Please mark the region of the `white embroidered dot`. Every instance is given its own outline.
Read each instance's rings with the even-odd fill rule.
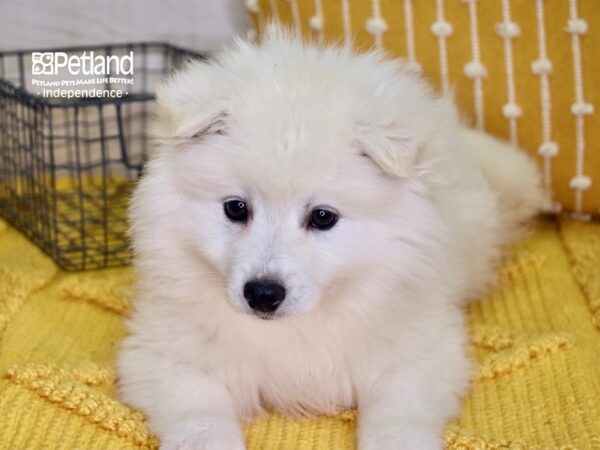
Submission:
[[[516,38],[521,34],[521,30],[519,26],[514,22],[508,21],[504,21],[506,22],[501,22],[496,24],[495,29],[498,34],[504,38]]]
[[[479,62],[471,61],[464,66],[464,73],[469,79],[482,78],[487,75],[487,71],[484,65]]]
[[[453,27],[449,22],[442,20],[438,20],[432,24],[431,28],[431,32],[435,35],[439,37],[446,37],[451,35],[453,31]]]
[[[574,220],[581,222],[588,222],[592,220],[592,216],[593,215],[584,213],[573,212],[569,214],[570,215],[568,216]]]
[[[259,9],[258,0],[246,0],[246,7],[250,12],[254,13],[258,13],[259,11]]]
[[[518,118],[522,115],[522,111],[521,107],[517,104],[512,102],[508,102],[510,103],[505,104],[502,109],[503,114],[506,118],[510,118],[514,119]]]
[[[534,74],[539,75],[546,75],[552,73],[552,65],[551,61],[545,58],[539,58],[541,59],[534,60],[531,65],[531,69]]]
[[[575,18],[577,19],[572,19],[568,21],[566,29],[569,32],[575,34],[583,34],[587,33],[588,29],[588,25],[586,21],[585,20],[580,18]]]
[[[387,31],[388,27],[384,19],[380,17],[372,17],[367,20],[366,24],[366,28],[368,32],[372,35],[380,35]]]
[[[593,114],[594,110],[594,106],[592,104],[584,102],[575,102],[571,107],[571,111],[573,115],[578,116],[590,115]]]
[[[570,179],[569,185],[571,189],[581,191],[587,190],[592,184],[591,178],[585,175],[577,175]]]
[[[310,28],[314,31],[322,31],[323,29],[323,18],[320,16],[314,16],[309,19],[309,24]]]
[[[538,147],[538,154],[541,156],[551,158],[551,157],[555,157],[558,153],[559,148],[557,143],[552,141],[548,141],[543,143]]]

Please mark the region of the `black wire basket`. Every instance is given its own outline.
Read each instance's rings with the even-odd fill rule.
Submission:
[[[149,145],[146,131],[154,103],[154,90],[159,82],[189,59],[203,58],[203,55],[162,43],[124,44],[28,51],[0,52],[0,215],[34,242],[62,268],[68,270],[82,270],[124,265],[130,262],[127,216],[128,199],[134,182],[142,173]],[[129,74],[123,77],[86,77],[100,92],[115,92],[115,82],[126,83],[121,97],[72,95],[53,97],[42,92],[34,73],[35,53],[39,62],[39,53],[61,53],[61,57],[75,55],[93,55],[111,67],[111,58],[132,55]],[[47,75],[47,81],[74,85],[79,78],[54,72]],[[118,72],[118,67],[112,66],[107,73]]]

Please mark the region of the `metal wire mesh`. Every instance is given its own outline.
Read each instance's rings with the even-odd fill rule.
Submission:
[[[148,148],[146,130],[154,102],[154,88],[163,78],[190,58],[202,58],[202,55],[161,43],[141,43],[43,50],[70,54],[93,50],[96,54],[123,55],[134,52],[134,83],[128,95],[122,98],[47,98],[36,95],[31,88],[31,51],[0,52],[0,215],[34,242],[65,270],[80,270],[122,265],[130,262],[126,209],[133,182],[141,175]]]

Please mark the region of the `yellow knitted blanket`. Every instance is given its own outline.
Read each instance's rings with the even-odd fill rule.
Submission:
[[[449,449],[563,449],[600,449],[600,223],[540,220],[534,232],[514,248],[499,274],[497,287],[485,298],[467,307],[473,354],[478,364],[461,418],[448,426],[444,441]],[[13,450],[64,449],[111,449],[156,448],[157,442],[147,430],[143,416],[120,403],[114,395],[114,373],[110,364],[125,333],[123,320],[129,309],[129,287],[132,281],[130,269],[115,269],[77,274],[61,273],[47,257],[10,227],[0,221],[0,448]],[[355,413],[348,412],[336,417],[324,417],[317,420],[285,418],[275,415],[256,420],[245,427],[249,450],[354,450]]]

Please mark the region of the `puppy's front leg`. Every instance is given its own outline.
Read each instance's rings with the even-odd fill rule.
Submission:
[[[119,384],[120,394],[126,402],[141,410],[148,416],[151,430],[159,438],[161,450],[245,450],[244,440],[241,427],[235,413],[234,402],[228,389],[214,377],[186,364],[174,361],[168,356],[128,346],[127,340],[118,360]]]
[[[460,412],[460,399],[468,383],[470,365],[465,355],[455,354],[452,362],[441,358],[448,363],[447,367],[440,366],[438,361],[433,362],[429,359],[416,363],[410,367],[394,368],[379,375],[374,383],[359,396],[358,440],[360,450],[441,450],[443,446],[443,435],[446,423]]]

